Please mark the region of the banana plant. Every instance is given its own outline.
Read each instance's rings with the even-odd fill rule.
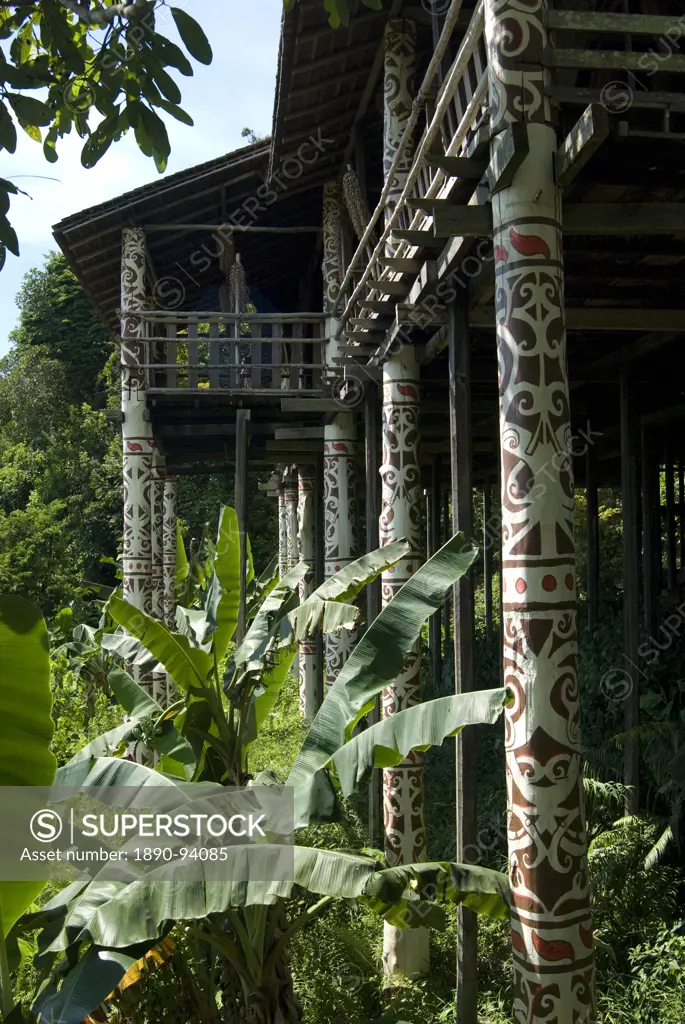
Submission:
[[[51,715],[52,700],[50,686],[48,631],[40,611],[26,599],[13,596],[0,596],[0,786],[51,786],[55,775],[56,761],[50,750],[54,727]],[[0,881],[0,1006],[3,1019],[8,1019],[13,1009],[6,944],[5,940],[16,921],[24,913],[43,889],[43,883]]]
[[[155,885],[143,877],[128,883],[97,880],[54,900],[39,941],[42,960],[52,971],[32,1010],[67,1024],[81,1020],[68,1012],[73,964],[80,965],[78,992],[89,993],[94,1006],[103,998],[102,959],[112,965],[114,953],[131,958],[156,945],[173,927],[186,931],[237,978],[236,1003],[224,1009],[226,1021],[293,1022],[301,1019],[287,962],[290,939],[335,899],[355,899],[396,927],[445,927],[445,915],[436,898],[465,904],[475,911],[502,918],[510,913],[507,875],[474,866],[437,863],[388,868],[380,855],[345,852],[300,844],[293,845],[294,872],[291,880],[204,881],[203,885]],[[269,772],[249,778],[249,749],[277,699],[300,638],[318,626],[335,630],[357,614],[350,602],[367,582],[408,550],[402,541],[357,560],[298,606],[295,590],[307,567],[297,566],[268,592],[242,643],[221,675],[219,669],[233,624],[235,595],[218,580],[222,593],[213,597],[213,613],[176,634],[127,605],[117,594],[110,600],[108,613],[160,661],[185,696],[181,707],[169,711],[176,733],[194,749],[193,782],[269,786],[274,780]],[[439,744],[469,724],[496,722],[507,700],[507,690],[499,689],[444,698],[414,707],[359,732],[355,727],[371,708],[377,695],[400,673],[426,622],[476,558],[476,551],[458,535],[419,569],[367,630],[317,713],[286,783],[294,789],[297,827],[322,823],[341,817],[342,800],[367,779],[374,767],[398,765],[411,751]],[[107,757],[92,757],[91,753],[65,769],[87,787],[148,785],[156,778],[174,785],[189,775]],[[146,696],[132,679],[118,690],[131,708]],[[297,887],[311,895],[311,905],[293,916],[289,901]],[[36,919],[27,918],[25,927],[36,927]],[[77,1004],[81,1013],[87,998]]]

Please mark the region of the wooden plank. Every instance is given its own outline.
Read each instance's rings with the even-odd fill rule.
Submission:
[[[638,510],[639,489],[637,466],[640,439],[638,421],[639,400],[627,368],[622,366],[620,380],[621,478],[623,533],[623,642],[624,664],[620,669],[620,695],[624,696],[624,731],[628,734],[624,746],[624,783],[629,789],[626,797],[625,814],[637,814],[639,807],[639,749],[637,737],[633,735],[639,724],[639,555],[639,533]]]
[[[675,506],[675,488],[673,446],[671,437],[667,435],[666,441],[665,464],[664,469],[666,508],[666,551],[667,585],[669,591],[677,593],[677,556]]]
[[[386,257],[380,256],[378,261],[381,266],[387,267],[398,272],[410,274],[418,274],[422,265],[422,261],[414,258],[400,257]]]
[[[437,283],[437,263],[433,260],[427,260],[422,266],[421,271],[413,285],[408,297],[408,305],[418,305],[423,297],[424,298],[426,293],[434,290]]]
[[[548,28],[581,32],[606,33],[613,35],[652,35],[670,37],[678,23],[673,16],[661,15],[589,12],[583,11],[543,10],[542,15],[543,22]]]
[[[667,108],[673,111],[685,111],[685,94],[661,91],[644,91],[634,89],[630,98],[630,106],[635,108],[654,109],[663,109]],[[606,94],[600,89],[594,89],[585,87],[557,86],[550,87],[550,98],[558,104],[579,105],[606,102]]]
[[[493,636],[493,588],[494,548],[493,538],[491,534],[492,502],[492,493],[490,481],[486,481],[483,490],[483,517],[484,525],[483,548],[484,594],[484,613],[486,632],[487,637]]]
[[[629,51],[550,48],[543,50],[543,64],[550,68],[599,69],[606,70],[627,70],[648,72],[656,61],[659,72],[685,73],[685,56],[677,54],[661,55],[657,58],[644,53]]]
[[[430,482],[430,487],[427,494],[428,499],[427,520],[427,554],[429,558],[441,548],[440,523],[441,501],[440,497],[441,479],[441,459],[438,455],[431,461]],[[434,686],[439,689],[442,679],[442,618],[441,611],[437,610],[429,619],[429,645]]]
[[[567,235],[621,236],[643,236],[674,235],[685,232],[685,203],[582,203],[578,204],[564,204],[562,218],[563,233]]]
[[[427,211],[433,218],[433,232],[436,238],[443,239],[453,237],[484,237],[492,235],[492,209],[490,205],[482,205],[454,206],[440,200],[428,200],[423,203]]]
[[[681,332],[685,330],[685,310],[655,309],[631,309],[623,307],[587,307],[566,308],[566,330],[595,331]],[[493,307],[470,307],[469,314],[469,323],[471,327],[482,329],[495,329],[495,311]]]
[[[189,323],[187,326],[187,339],[188,361],[190,368],[188,371],[188,388],[198,388],[198,373],[196,368],[198,363],[198,327],[197,323]]]
[[[426,156],[426,166],[443,170],[450,177],[462,178],[475,181],[479,181],[485,173],[488,165],[486,160],[474,158],[437,155]]]
[[[165,325],[167,338],[166,347],[166,361],[169,365],[177,363],[177,358],[176,323],[170,322]],[[165,387],[170,388],[178,388],[178,373],[175,369],[169,368],[166,371]]]
[[[405,241],[412,245],[420,248],[440,250],[443,246],[443,242],[434,235],[432,230],[406,229],[393,229],[391,238],[394,242]]]
[[[575,178],[601,144],[609,135],[609,116],[607,110],[599,104],[590,104],[566,137],[555,154],[555,172],[558,184],[563,188],[567,187]]]
[[[500,135],[497,146],[494,150],[487,172],[487,178],[491,194],[511,185],[515,174],[528,154],[529,150],[528,134],[526,124],[522,122],[517,122],[509,125]]]
[[[214,366],[218,365],[220,360],[218,339],[219,327],[217,321],[211,321],[209,325],[209,335],[210,339],[209,348],[209,363]],[[210,388],[217,388],[219,385],[219,372],[216,368],[209,371],[209,384]]]
[[[310,413],[317,413],[340,412],[340,404],[333,399],[320,397],[298,398],[293,397],[281,399],[281,408],[282,412],[291,413],[305,412]]]
[[[352,317],[348,322],[356,330],[364,330],[376,333],[380,332],[384,333],[390,325],[391,321],[387,318],[376,318],[372,319]]]
[[[385,295],[404,297],[408,294],[410,285],[400,280],[370,280],[366,282],[369,290],[375,290]]]
[[[465,307],[453,303],[450,309],[449,324],[449,396],[452,509],[452,533],[471,537],[473,525],[472,492],[471,395],[470,368],[470,337]],[[456,860],[461,863],[469,862],[478,843],[477,798],[478,777],[476,736],[474,730],[465,729],[456,738]],[[475,690],[473,639],[474,627],[474,601],[472,575],[467,573],[453,588],[454,616],[454,664],[455,694],[466,693]],[[477,919],[474,911],[458,907],[457,979],[457,1015],[459,1020],[474,1021],[477,1015]]]
[[[324,430],[323,426],[307,426],[305,427],[277,427],[274,431],[275,440],[319,439],[324,439]]]
[[[361,308],[380,314],[389,315],[393,315],[397,302],[376,300],[370,299],[365,299],[360,302]]]

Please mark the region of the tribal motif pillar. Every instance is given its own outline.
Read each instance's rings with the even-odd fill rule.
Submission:
[[[356,429],[352,413],[342,413],[335,416],[333,422],[324,426],[324,578],[328,580],[357,557],[355,457],[356,451]],[[344,629],[326,634],[325,671],[327,689],[332,686],[355,646],[357,635],[356,629]]]
[[[315,550],[314,509],[315,475],[313,467],[298,467],[298,535],[300,559],[309,565],[309,571],[299,585],[300,602],[304,602],[314,590],[315,570]],[[317,688],[316,684],[317,650],[316,637],[312,635],[299,643],[300,714],[305,720],[310,721],[315,717]]]
[[[177,531],[177,488],[175,478],[166,475],[164,482],[163,531],[163,568],[164,590],[163,603],[164,621],[168,628],[173,628],[175,624],[176,596]]]
[[[282,483],[278,489],[279,543],[279,577],[283,578],[286,574],[288,570],[288,535],[284,485]]]
[[[153,460],[151,482],[152,564],[151,615],[160,621],[164,621],[164,488],[165,474],[163,457],[155,456]],[[167,674],[163,671],[153,673],[153,698],[163,705],[166,703],[167,689]]]
[[[517,1023],[577,1024],[594,1021],[594,966],[586,852],[587,842],[581,772],[576,617],[576,572],[573,532],[573,487],[562,258],[561,195],[554,178],[554,155],[558,146],[541,64],[547,42],[544,24],[545,0],[486,0],[486,38],[489,50],[491,135],[495,147],[499,133],[516,121],[527,125],[529,152],[510,185],[493,195],[497,338],[499,355],[503,549],[504,682],[516,698],[506,713],[509,873],[513,898],[512,941],[515,974],[514,1017]]]
[[[287,567],[289,571],[299,563],[298,524],[297,509],[298,503],[297,474],[289,469],[284,479],[284,502],[285,506]]]
[[[123,551],[123,594],[127,602],[150,614],[152,607],[151,474],[154,445],[150,423],[146,416],[147,372],[140,366],[146,362],[145,325],[141,318],[145,305],[146,250],[144,230],[140,228],[124,228],[122,234],[121,297],[121,351],[124,514]]]
[[[322,272],[324,288],[323,313],[330,313],[338,297],[342,280],[342,214],[343,204],[342,189],[338,180],[323,184],[323,253]]]
[[[387,182],[393,162],[398,151],[410,115],[415,94],[415,80],[417,68],[417,44],[416,27],[413,22],[401,19],[388,21],[385,32],[384,86],[384,141],[383,160],[384,180]],[[389,221],[402,194],[414,158],[414,143],[412,139],[404,151],[394,175],[385,210],[385,221]],[[390,242],[386,247],[390,256],[394,250],[394,246]]]
[[[398,355],[393,355],[383,366],[382,444],[383,449],[381,470],[382,498],[379,532],[381,546],[405,538],[410,544],[410,554],[382,574],[382,602],[385,607],[421,563],[421,485],[419,455],[419,369],[415,348],[406,345]],[[391,866],[426,860],[426,833],[424,813],[423,753],[412,752],[402,764],[383,773],[383,795],[386,857]],[[384,958],[386,973],[413,976],[426,972],[428,966],[428,932],[424,929],[403,931],[385,924]],[[417,647],[410,656],[402,673],[383,693],[382,714],[385,718],[421,702],[420,655]]]

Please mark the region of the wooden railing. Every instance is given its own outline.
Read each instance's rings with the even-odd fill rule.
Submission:
[[[143,314],[150,361],[144,364],[148,372],[150,388],[159,390],[248,391],[261,393],[286,392],[322,393],[325,319],[322,313],[273,314],[241,314],[151,311]]]
[[[385,297],[397,296],[400,279],[397,260],[410,260],[417,247],[402,233],[423,230],[430,222],[429,216],[413,205],[434,198],[448,198],[465,183],[439,165],[442,158],[471,156],[488,141],[487,101],[488,83],[487,60],[483,36],[484,2],[480,0],[463,37],[456,56],[443,81],[436,99],[426,103],[426,127],[420,140],[409,176],[401,198],[391,217],[387,219],[374,250],[363,239],[353,257],[344,282],[341,299],[341,329],[348,331],[361,323],[381,317],[386,306]],[[377,209],[373,220],[380,220],[381,210]],[[473,181],[470,192],[474,192],[477,182]]]

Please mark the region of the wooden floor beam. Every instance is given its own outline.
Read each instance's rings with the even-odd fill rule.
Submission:
[[[621,482],[623,530],[623,640],[624,665],[621,670],[620,685],[626,691],[624,701],[624,731],[631,734],[639,725],[639,546],[638,504],[639,500],[638,454],[640,440],[637,414],[638,402],[628,368],[623,366],[620,377]],[[624,747],[624,782],[628,790],[626,798],[626,814],[637,814],[639,807],[639,745],[636,735],[627,735]],[[610,680],[612,688],[616,680]]]

